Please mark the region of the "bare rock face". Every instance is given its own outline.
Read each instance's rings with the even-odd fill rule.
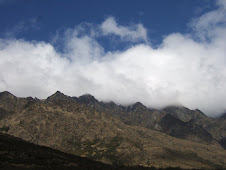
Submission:
[[[85,95],[78,98],[67,96],[60,92],[57,92],[45,100],[41,100],[30,98],[18,98],[10,94],[0,94],[0,113],[3,115],[0,120],[0,131],[14,136],[22,138],[33,143],[46,146],[79,156],[86,157],[109,164],[118,165],[143,166],[161,168],[171,167],[194,168],[226,168],[226,151],[221,147],[225,144],[223,135],[225,132],[223,119],[219,120],[206,117],[197,111],[192,111],[185,108],[173,108],[161,111],[147,108],[140,103],[125,107],[112,102],[108,103],[100,102],[90,95]],[[212,128],[217,122],[219,124],[214,128]]]
[[[204,143],[208,144],[212,143],[213,144],[217,144],[217,141],[213,138],[211,134],[201,126],[196,124],[193,120],[191,120],[188,122],[184,122],[179,119],[177,119],[171,115],[169,114],[167,114],[162,120],[161,118],[160,124],[162,128],[162,131],[172,136],[188,140],[192,140],[192,141]]]
[[[162,110],[168,114],[172,115],[173,117],[178,119],[184,122],[187,122],[194,118],[195,115],[194,115],[192,110],[189,110],[189,109],[182,106],[169,106],[165,108]]]

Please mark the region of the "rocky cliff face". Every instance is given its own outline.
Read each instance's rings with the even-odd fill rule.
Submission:
[[[90,95],[86,95],[79,97],[69,97],[60,92],[57,92],[45,100],[41,100],[30,98],[18,98],[5,92],[0,94],[0,109],[1,113],[0,126],[0,131],[18,137],[36,144],[43,145],[69,153],[116,165],[136,165],[160,167],[204,168],[223,168],[226,164],[226,153],[222,146],[224,147],[224,137],[219,136],[225,132],[225,123],[223,119],[215,119],[209,118],[198,111],[194,111],[184,108],[167,109],[159,110],[149,109],[140,103],[136,103],[127,107],[110,103],[100,102]],[[218,121],[218,127],[212,128]],[[184,115],[181,116],[182,111]]]

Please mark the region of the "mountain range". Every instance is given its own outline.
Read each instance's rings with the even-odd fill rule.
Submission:
[[[221,169],[226,168],[226,123],[225,114],[218,118],[211,118],[202,113],[200,110],[191,110],[182,106],[169,106],[161,110],[153,109],[148,108],[139,102],[129,106],[118,105],[113,102],[103,102],[99,101],[93,96],[88,94],[78,97],[70,97],[58,91],[46,99],[39,99],[30,97],[24,98],[19,98],[8,92],[4,92],[0,93],[0,132],[17,137],[34,144],[49,147],[65,153],[87,158],[114,166],[137,166],[161,168],[178,167],[185,169]]]

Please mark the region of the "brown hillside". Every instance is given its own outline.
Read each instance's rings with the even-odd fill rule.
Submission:
[[[18,137],[36,144],[47,146],[72,154],[90,158],[99,161],[115,165],[126,165],[135,166],[135,165],[160,167],[164,168],[167,167],[196,168],[226,168],[226,151],[216,142],[208,143],[198,143],[188,140],[179,139],[158,131],[146,128],[143,125],[126,123],[111,115],[112,113],[100,108],[100,103],[92,98],[93,103],[84,102],[76,98],[65,96],[58,92],[59,94],[54,95],[46,100],[42,100],[22,98],[10,98],[0,97],[1,114],[3,115],[0,121],[0,127],[2,132]],[[140,108],[146,110],[140,104],[134,109]],[[6,105],[10,103],[13,107]],[[140,115],[143,116],[141,111]]]

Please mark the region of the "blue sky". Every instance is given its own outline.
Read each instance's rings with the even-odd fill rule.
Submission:
[[[118,0],[111,1],[101,0],[94,1],[90,0],[69,0],[65,1],[57,0],[43,0],[39,1],[31,0],[0,0],[0,19],[1,23],[0,32],[0,37],[17,38],[28,40],[44,41],[49,42],[55,35],[57,31],[61,31],[65,29],[72,28],[84,22],[98,24],[110,16],[112,16],[122,25],[129,25],[137,23],[142,23],[147,30],[151,42],[158,45],[162,41],[162,37],[174,32],[186,33],[191,31],[188,24],[193,18],[199,16],[208,11],[210,11],[217,7],[214,1],[206,0],[141,0],[132,0],[134,1],[126,0],[122,1]],[[104,40],[102,45],[107,48],[111,48],[111,44]]]
[[[105,1],[69,0],[65,1],[55,0],[0,0],[0,91],[9,91],[19,97],[25,97],[29,96],[41,98],[45,98],[58,90],[70,96],[79,96],[89,92],[99,100],[104,101],[113,101],[119,104],[128,105],[139,101],[150,108],[162,108],[169,105],[182,105],[191,109],[199,109],[209,116],[216,116],[226,111],[226,85],[226,0],[161,0]]]

